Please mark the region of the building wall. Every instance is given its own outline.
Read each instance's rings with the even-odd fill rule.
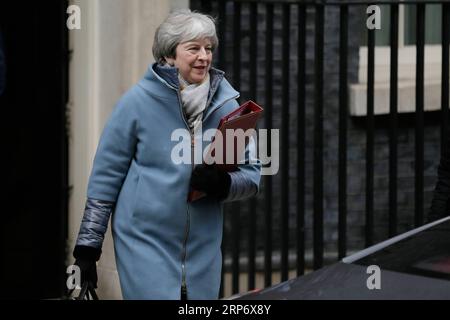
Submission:
[[[70,3],[80,6],[81,12],[81,30],[71,30],[69,34],[72,53],[69,75],[70,79],[70,93],[68,110],[70,122],[69,178],[71,187],[69,210],[69,237],[67,245],[67,265],[73,262],[72,254],[85,205],[87,184],[98,141],[104,125],[116,102],[127,89],[140,79],[153,59],[151,51],[154,33],[157,27],[172,9],[188,7],[188,0],[74,0]],[[98,294],[103,299],[121,299],[121,294],[115,264],[111,233],[110,227],[105,238],[102,256],[98,264],[99,285]]]

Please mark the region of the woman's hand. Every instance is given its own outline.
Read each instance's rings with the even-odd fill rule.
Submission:
[[[80,268],[81,276],[81,285],[85,282],[89,282],[94,286],[92,287],[97,288],[97,283],[98,279],[96,266],[96,262],[93,260],[91,260],[77,259],[74,264],[78,266]]]
[[[231,177],[227,172],[220,170],[217,166],[213,165],[202,164],[196,166],[192,174],[190,184],[193,189],[204,192],[209,196],[215,197],[219,200],[225,199],[228,195],[230,189],[231,181]]]
[[[94,288],[97,288],[97,283],[98,279],[96,266],[96,262],[99,258],[101,254],[101,250],[96,248],[87,246],[77,245],[74,250],[74,256],[76,260],[74,264],[80,268],[81,274],[81,285],[86,281],[88,281],[92,284]]]

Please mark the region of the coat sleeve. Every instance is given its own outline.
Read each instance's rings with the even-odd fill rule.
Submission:
[[[449,137],[446,144],[445,149],[442,155],[438,169],[438,180],[435,187],[433,198],[429,215],[428,220],[430,222],[444,217],[450,215],[449,209],[450,191],[450,137]]]
[[[238,171],[230,172],[231,180],[230,190],[228,196],[223,202],[228,202],[240,200],[256,195],[258,193],[259,189],[261,170],[261,164],[259,160],[256,156],[256,145],[255,140],[251,138],[247,146],[245,153],[246,164],[238,165]]]
[[[104,236],[106,232],[109,220],[114,207],[114,203],[110,202],[92,199],[87,198],[86,204],[76,244],[78,246],[86,246],[101,249],[103,244]]]
[[[127,99],[122,99],[115,108],[102,133],[95,156],[93,166],[89,180],[86,204],[76,244],[77,245],[87,246],[101,249],[108,223],[116,201],[134,154],[137,140],[137,118],[134,114],[131,103],[127,103]]]
[[[137,119],[133,107],[128,98],[123,98],[118,104],[114,110],[103,131],[97,149],[88,185],[87,197],[89,198],[111,202],[115,203],[135,153],[137,141]]]

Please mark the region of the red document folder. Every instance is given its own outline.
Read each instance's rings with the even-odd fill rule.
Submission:
[[[221,132],[223,139],[223,150],[222,154],[223,156],[222,163],[214,164],[224,171],[229,172],[237,170],[237,167],[239,163],[243,158],[245,154],[245,149],[249,139],[245,139],[245,144],[242,149],[238,149],[238,145],[236,142],[237,138],[234,138],[235,141],[227,141],[226,136],[226,130],[231,129],[236,130],[241,128],[244,132],[250,129],[255,129],[257,121],[262,115],[263,109],[256,103],[250,100],[241,105],[238,109],[227,115],[222,118],[217,129]],[[192,202],[205,196],[205,193],[195,190],[191,190],[188,197],[188,202]],[[234,158],[232,163],[227,163],[226,159],[227,159],[226,155],[227,145],[230,146],[232,142],[234,145]],[[214,150],[209,152],[210,156],[215,156]],[[216,136],[213,140],[214,143]]]

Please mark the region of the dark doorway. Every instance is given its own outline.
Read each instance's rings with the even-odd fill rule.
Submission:
[[[65,114],[67,95],[68,35],[66,25],[66,17],[67,1],[51,0],[26,3],[18,1],[0,1],[0,26],[6,63],[6,85],[4,93],[0,98],[1,114],[1,140],[4,175],[3,184],[3,193],[0,241],[1,264],[0,268],[1,298],[36,298],[41,299],[61,297],[65,284],[65,247],[67,232],[67,194],[68,190],[67,141]]]

